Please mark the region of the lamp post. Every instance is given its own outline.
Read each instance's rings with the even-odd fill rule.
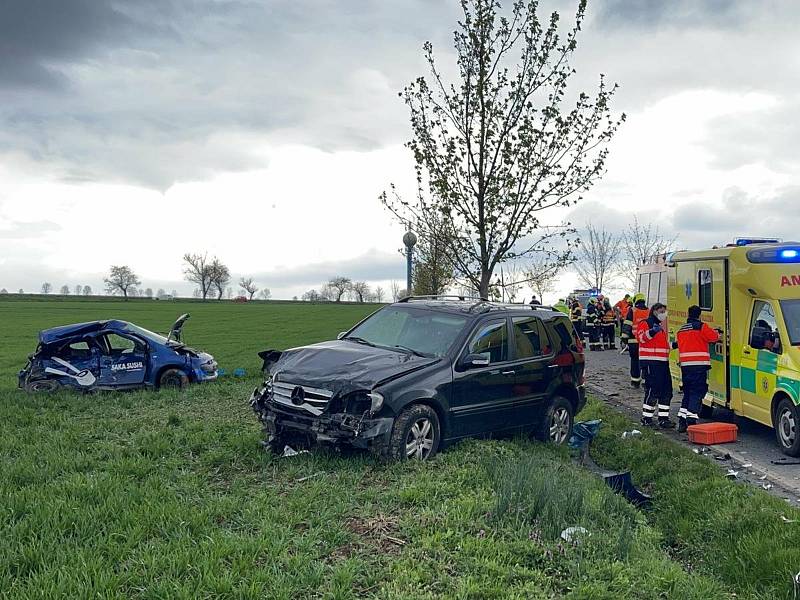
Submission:
[[[412,295],[412,268],[413,248],[417,242],[417,237],[413,232],[409,231],[403,235],[403,243],[406,249],[407,271],[407,295]]]

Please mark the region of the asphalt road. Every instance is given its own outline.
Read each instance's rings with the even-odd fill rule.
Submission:
[[[736,417],[732,412],[717,407],[712,420],[736,423],[738,430],[738,440],[734,443],[711,446],[707,450],[689,443],[687,434],[679,434],[675,431],[664,431],[665,435],[704,454],[726,471],[732,469],[738,472],[737,479],[763,488],[776,495],[788,499],[794,505],[800,505],[800,465],[777,465],[770,462],[777,460],[800,460],[787,457],[779,450],[772,429],[745,418]],[[628,353],[620,355],[618,350],[608,350],[600,352],[587,351],[587,385],[589,389],[608,403],[631,417],[632,421],[631,428],[639,428],[643,390],[632,388],[630,384]],[[671,417],[677,424],[677,413],[683,396],[677,389],[672,401]]]

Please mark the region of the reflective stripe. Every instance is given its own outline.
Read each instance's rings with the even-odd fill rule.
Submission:
[[[710,360],[706,360],[708,361],[681,361],[680,364],[682,366],[711,366],[711,364]]]
[[[678,417],[681,418],[685,418],[685,417],[688,412],[689,411],[685,408],[681,407],[678,412]]]
[[[647,418],[651,418],[655,415],[655,411],[654,407],[647,407],[645,404],[642,411],[643,417]]]
[[[669,362],[669,358],[667,357],[656,357],[658,356],[646,357],[640,356],[640,362]]]
[[[683,357],[689,358],[698,357],[706,357],[710,356],[710,352],[705,352],[699,351],[701,352],[681,352],[680,355],[683,359]]]

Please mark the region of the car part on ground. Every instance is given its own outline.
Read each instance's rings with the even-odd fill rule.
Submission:
[[[29,392],[51,392],[63,388],[85,391],[168,387],[182,388],[191,383],[217,379],[217,364],[211,355],[186,346],[181,340],[181,330],[189,315],[185,314],[180,316],[172,326],[169,335],[165,337],[124,321],[116,320],[95,321],[51,328],[39,332],[39,343],[34,353],[29,356],[27,366],[18,373],[18,386]]]
[[[259,353],[267,380],[252,392],[250,402],[266,433],[266,445],[278,452],[286,445],[327,444],[367,449],[384,457],[429,459],[440,449],[463,438],[529,433],[542,440],[560,444],[568,441],[575,416],[585,404],[583,346],[567,316],[544,307],[502,304],[463,298],[411,298],[378,310],[337,339],[283,351],[269,349]]]

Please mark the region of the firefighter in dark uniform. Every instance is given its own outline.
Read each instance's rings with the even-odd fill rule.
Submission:
[[[583,327],[582,316],[583,310],[580,303],[577,299],[573,299],[571,304],[570,313],[570,319],[577,334],[579,340],[583,340]]]
[[[625,316],[621,330],[621,341],[624,346],[627,346],[630,358],[630,369],[631,385],[636,388],[640,387],[642,379],[639,357],[639,344],[635,334],[638,324],[649,317],[649,311],[646,305],[644,295],[638,292],[634,297],[634,304],[630,308]]]
[[[603,349],[600,340],[600,335],[601,315],[598,306],[597,298],[593,297],[589,301],[586,312],[586,326],[588,330],[589,338],[589,347],[590,351],[597,351]]]
[[[603,345],[605,349],[616,349],[616,314],[608,298],[605,298],[601,310],[601,325]]]
[[[645,393],[643,401],[642,417],[641,422],[643,426],[654,426],[653,418],[657,410],[658,426],[664,429],[676,427],[670,419],[670,403],[673,395],[672,382],[669,365],[669,356],[671,347],[665,330],[667,314],[665,305],[657,302],[651,309],[648,318],[639,323],[636,330],[636,336],[639,342],[639,357],[642,371],[645,381]]]

